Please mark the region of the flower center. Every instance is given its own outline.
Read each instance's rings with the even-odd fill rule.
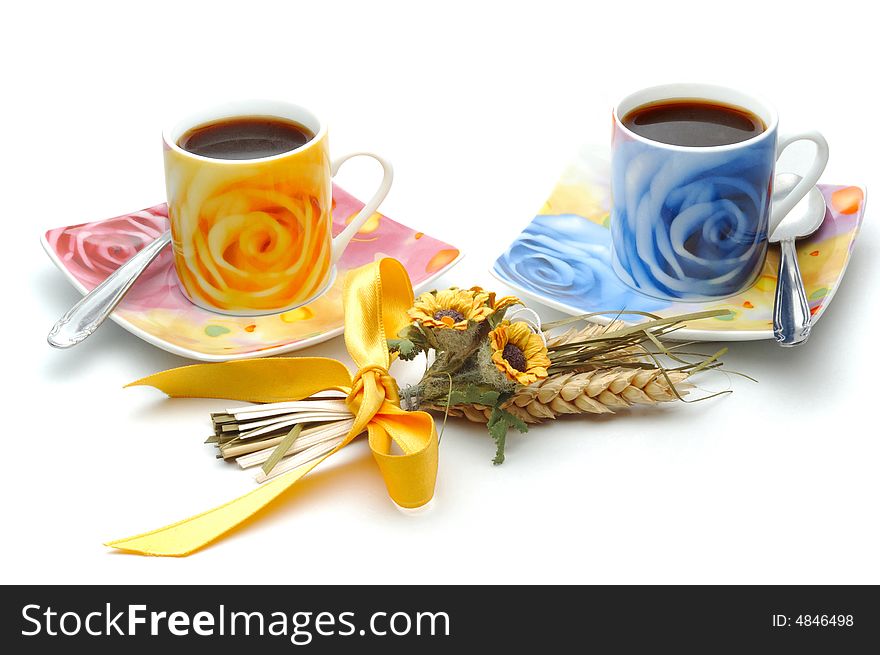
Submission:
[[[435,320],[441,320],[444,318],[448,317],[453,319],[456,323],[465,319],[464,315],[458,311],[454,309],[440,309],[432,315]]]
[[[508,363],[511,367],[518,371],[523,372],[527,370],[527,365],[525,355],[521,349],[512,343],[508,343],[504,348],[502,352],[502,356]]]

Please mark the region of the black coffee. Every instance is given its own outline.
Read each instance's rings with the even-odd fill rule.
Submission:
[[[675,99],[655,102],[639,106],[624,115],[621,122],[632,132],[651,140],[673,145],[705,147],[731,144],[741,142],[757,136],[766,130],[766,126],[760,117],[743,108],[716,102],[698,99]]]
[[[310,130],[297,122],[276,117],[256,116],[247,116],[218,120],[200,125],[190,129],[178,140],[178,145],[185,150],[194,154],[211,158],[233,160],[254,159],[276,155],[296,149],[309,142],[315,136]]]

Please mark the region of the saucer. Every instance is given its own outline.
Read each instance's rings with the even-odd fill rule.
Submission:
[[[734,296],[705,302],[687,302],[660,300],[640,293],[621,282],[613,272],[611,263],[609,155],[606,150],[588,147],[581,150],[576,161],[568,167],[539,213],[494,264],[492,274],[525,296],[563,312],[574,315],[602,311],[641,311],[667,316],[717,309],[728,309],[731,315],[694,322],[670,335],[676,339],[709,341],[724,340],[736,341],[773,339],[772,321],[779,257],[778,245],[771,246],[763,268],[754,285]],[[842,280],[863,218],[866,194],[864,187],[819,184],[827,205],[824,222],[812,236],[797,241],[798,262],[804,281],[814,324],[824,314]],[[600,323],[612,321],[614,315],[590,319]],[[644,319],[621,315],[622,321],[635,322]]]
[[[338,275],[327,292],[312,302],[293,310],[270,315],[246,317],[229,316],[198,307],[187,300],[179,289],[170,248],[165,248],[138,280],[111,316],[114,321],[133,334],[158,347],[178,355],[201,361],[225,361],[286,353],[325,341],[343,332],[342,289],[346,271],[383,257],[393,257],[402,262],[416,288],[426,286],[460,260],[460,250],[451,245],[389,219],[377,212],[364,225],[348,246],[337,265]],[[104,220],[48,230],[40,241],[52,260],[81,293],[91,290],[136,252],[168,229],[167,206],[163,205]],[[364,205],[340,187],[333,185],[333,231],[337,235]]]

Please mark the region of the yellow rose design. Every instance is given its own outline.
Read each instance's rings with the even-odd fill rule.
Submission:
[[[174,240],[175,264],[183,290],[194,303],[228,313],[271,313],[305,303],[319,294],[329,281],[331,270],[331,204],[328,167],[322,146],[298,158],[244,167],[201,162],[196,164],[170,152],[165,155],[175,159],[169,169],[169,212]]]

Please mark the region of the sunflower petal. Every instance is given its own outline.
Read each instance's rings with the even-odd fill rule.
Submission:
[[[519,298],[512,296],[506,296],[496,300],[493,299],[492,306],[494,311],[499,311],[507,308],[514,305],[519,304],[523,304]]]
[[[525,353],[529,345],[529,340],[534,334],[528,324],[521,321],[511,323],[507,329],[509,342],[512,343]]]

